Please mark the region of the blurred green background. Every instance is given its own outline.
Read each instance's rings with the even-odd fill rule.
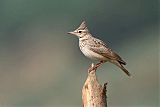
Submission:
[[[132,74],[132,78],[128,78],[119,68],[110,63],[106,63],[97,70],[97,75],[99,79],[100,83],[109,82],[108,87],[108,103],[109,107],[158,107],[159,98],[158,79],[158,47],[160,44],[158,44],[158,0],[80,0],[0,0],[0,79],[0,107],[82,107],[81,94],[81,90],[87,76],[87,70],[92,61],[86,58],[80,51],[78,45],[78,39],[72,35],[68,35],[67,32],[76,29],[83,20],[85,20],[91,33],[104,41],[124,59],[127,63],[126,67]]]

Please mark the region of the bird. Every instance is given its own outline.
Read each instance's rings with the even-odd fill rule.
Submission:
[[[130,72],[123,66],[126,65],[126,62],[115,52],[110,48],[109,48],[107,44],[101,40],[96,38],[93,36],[92,35],[89,31],[87,25],[85,21],[82,21],[82,22],[78,28],[73,31],[67,33],[70,34],[77,36],[79,40],[79,47],[80,49],[84,55],[92,60],[95,60],[99,62],[95,65],[94,69],[95,68],[96,68],[100,66],[102,64],[106,62],[109,62],[116,65],[117,66],[129,76],[131,76]]]

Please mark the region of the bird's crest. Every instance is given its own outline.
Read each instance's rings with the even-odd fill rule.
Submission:
[[[78,30],[86,30],[84,29],[88,30],[87,27],[86,22],[84,20],[79,27]]]

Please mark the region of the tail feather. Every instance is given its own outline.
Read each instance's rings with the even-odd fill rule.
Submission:
[[[125,65],[126,65],[126,62],[122,60],[117,61],[122,65],[122,64]]]
[[[128,76],[131,76],[130,72],[121,65],[120,69],[121,68]]]
[[[129,76],[131,76],[130,72],[125,68],[124,67],[122,64],[124,64],[119,62],[120,61],[113,60],[115,61],[110,61],[116,65],[122,70]]]

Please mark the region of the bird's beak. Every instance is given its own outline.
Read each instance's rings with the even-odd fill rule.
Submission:
[[[68,34],[76,35],[75,34],[75,32],[73,30],[72,32],[68,32]]]

